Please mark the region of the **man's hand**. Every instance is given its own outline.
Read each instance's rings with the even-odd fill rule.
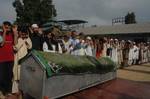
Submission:
[[[33,33],[33,31],[31,27],[29,27],[30,34],[31,33]]]
[[[40,27],[38,31],[41,36],[43,33],[42,29]]]
[[[4,25],[2,25],[3,33],[4,34],[6,34],[7,30]]]
[[[3,32],[2,39],[3,37],[3,41],[0,45],[1,47],[4,46],[5,42],[5,38],[7,30],[3,24],[2,26]]]
[[[12,27],[12,29],[14,36],[14,44],[16,45],[18,42],[18,29],[17,31],[18,27],[19,26],[15,25]]]
[[[25,41],[25,44],[28,45],[27,41]]]
[[[13,26],[12,29],[15,36],[18,36],[18,29],[17,31],[18,27],[19,26]]]

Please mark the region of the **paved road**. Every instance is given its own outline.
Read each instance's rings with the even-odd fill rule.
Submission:
[[[87,90],[74,94],[68,96],[63,98],[64,99],[150,99],[150,63],[147,64],[137,65],[127,67],[123,69],[119,69],[117,72],[117,79],[103,84],[101,85],[96,86]]]
[[[148,85],[148,83],[146,84],[133,81],[122,79],[118,78],[120,79],[118,79],[111,81],[108,82],[101,85],[96,86],[87,90],[74,94],[68,96],[63,98],[64,99],[150,99],[150,82]]]
[[[118,73],[117,77],[118,75],[118,78],[128,79],[129,80],[143,82],[150,82],[150,63],[147,64],[137,65],[127,67],[124,69],[123,69],[118,70],[117,74]]]

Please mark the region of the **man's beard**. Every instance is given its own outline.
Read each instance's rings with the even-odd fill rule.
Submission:
[[[32,31],[35,33],[36,33],[40,32],[37,30]]]

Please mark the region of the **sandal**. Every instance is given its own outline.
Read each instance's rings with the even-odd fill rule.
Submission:
[[[12,93],[9,93],[5,95],[5,97],[9,97],[13,95]]]
[[[1,91],[0,92],[0,99],[5,99],[5,97]]]

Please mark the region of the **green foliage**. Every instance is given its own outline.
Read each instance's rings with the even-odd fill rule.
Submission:
[[[103,57],[99,59],[98,59],[101,65],[100,67],[99,65],[99,69],[105,70],[105,72],[109,72],[110,71],[118,69],[117,68],[117,64],[116,64],[108,57]]]
[[[54,63],[60,66],[61,66],[62,69],[59,70],[60,73],[106,73],[112,71],[116,70],[115,69],[115,65],[116,66],[112,61],[111,59],[107,58],[103,58],[99,59],[99,60],[93,57],[87,56],[76,56],[64,54],[48,53],[42,52],[38,52],[47,62]]]
[[[135,12],[130,12],[132,13],[128,13],[125,17],[125,24],[132,24],[136,23],[136,17],[134,13]]]
[[[55,7],[52,3],[52,0],[22,0],[22,3],[21,0],[16,0],[13,2],[13,6],[16,10],[17,15],[16,22],[19,24],[26,23],[31,24],[35,23],[40,24],[42,24],[46,22],[53,17],[57,16],[56,15],[56,11]]]

